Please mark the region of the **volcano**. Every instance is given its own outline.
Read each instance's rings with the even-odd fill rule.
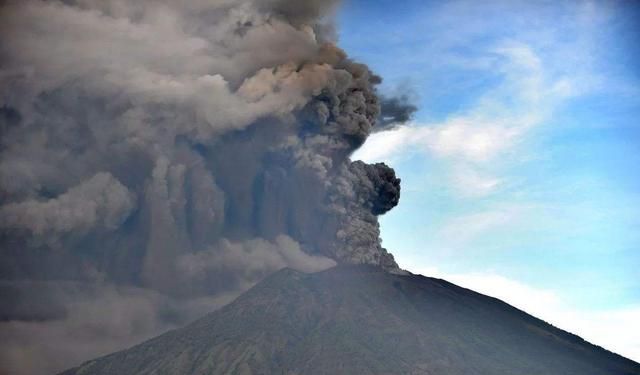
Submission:
[[[640,364],[615,354],[544,322],[499,300],[457,286],[443,280],[410,274],[394,274],[369,266],[338,266],[322,272],[310,274],[284,269],[270,276],[228,305],[182,328],[174,330],[126,350],[84,363],[80,367],[66,371],[63,375],[194,374],[406,374],[451,375],[464,374],[625,375],[640,374]]]

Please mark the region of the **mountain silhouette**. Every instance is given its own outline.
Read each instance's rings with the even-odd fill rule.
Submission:
[[[230,304],[182,328],[171,331],[129,349],[87,362],[77,368],[66,371],[63,375],[237,374],[411,374],[444,375],[471,374],[554,375],[625,375],[640,374],[640,364],[615,354],[544,322],[499,300],[457,286],[443,280],[416,275],[392,274],[370,266],[340,266],[311,275],[285,268],[267,278]]]

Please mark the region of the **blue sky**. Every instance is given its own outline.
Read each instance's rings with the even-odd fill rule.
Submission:
[[[640,265],[640,93],[640,3],[620,1],[522,1],[449,1],[348,0],[339,13],[339,44],[354,58],[364,62],[385,79],[381,90],[388,94],[409,93],[420,108],[412,124],[372,136],[353,158],[369,161],[384,161],[393,166],[403,180],[401,204],[381,219],[383,243],[395,255],[401,266],[414,272],[446,278],[457,283],[500,298],[595,343],[640,361]]]

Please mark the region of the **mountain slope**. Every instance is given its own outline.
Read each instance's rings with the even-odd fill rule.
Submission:
[[[413,275],[393,275],[371,267],[357,266],[340,266],[320,273],[306,274],[286,269],[271,276],[244,294],[231,304],[183,328],[172,331],[134,347],[84,364],[78,368],[67,371],[64,375],[189,374],[418,374],[441,375],[472,374],[555,375],[623,375],[640,374],[639,364],[592,345],[573,335],[553,327],[500,301],[454,285],[442,280]]]

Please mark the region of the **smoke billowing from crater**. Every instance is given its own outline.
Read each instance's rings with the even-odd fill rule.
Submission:
[[[366,263],[396,270],[394,258],[381,246],[377,217],[398,204],[400,185],[391,167],[349,161],[349,155],[364,142],[380,118],[404,121],[411,108],[393,99],[382,104],[383,112],[375,89],[381,79],[331,43],[332,28],[327,16],[337,1],[250,0],[174,1],[75,0],[65,1],[9,1],[0,4],[0,153],[0,240],[2,245],[0,293],[4,300],[0,313],[0,372],[20,374],[53,372],[99,354],[110,352],[185,322],[225,302],[275,270],[286,266],[313,272],[340,263]]]

